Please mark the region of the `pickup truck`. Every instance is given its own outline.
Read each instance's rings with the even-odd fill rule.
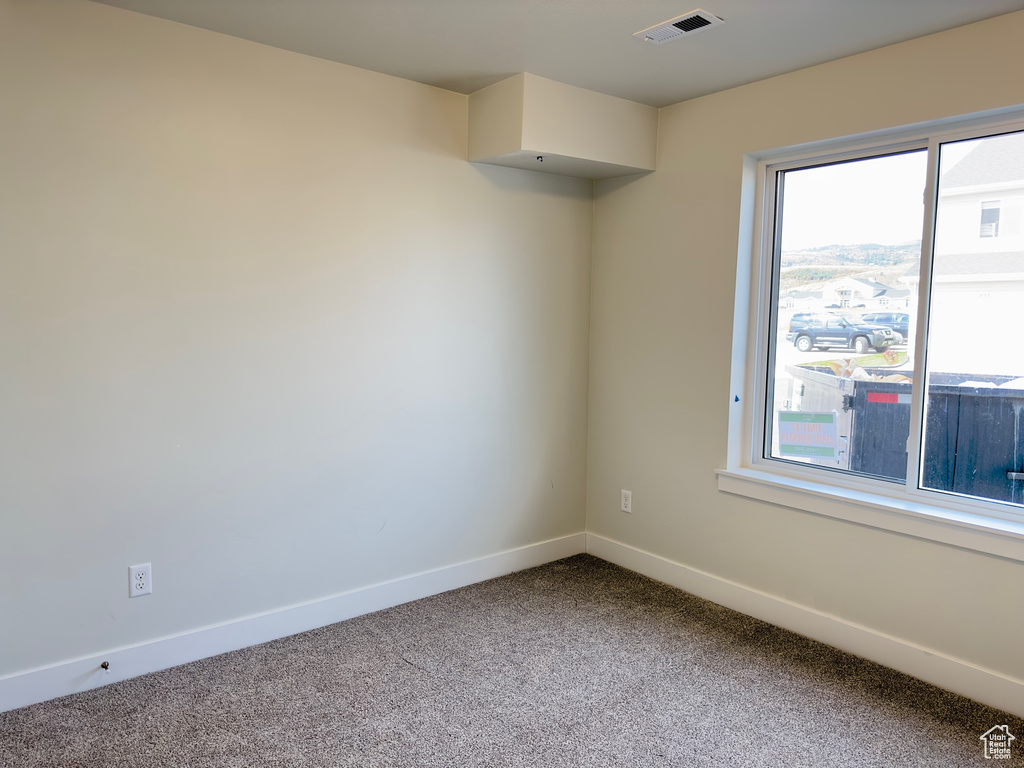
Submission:
[[[800,351],[805,352],[815,349],[826,350],[832,347],[852,348],[858,354],[864,354],[873,349],[881,351],[903,340],[901,335],[886,326],[864,322],[854,317],[831,313],[797,313],[791,319],[786,340],[793,343]]]

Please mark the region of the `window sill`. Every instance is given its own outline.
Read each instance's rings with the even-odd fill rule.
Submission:
[[[1024,562],[1024,524],[922,503],[916,500],[898,498],[834,486],[749,468],[717,470],[718,486],[721,491],[870,527]]]

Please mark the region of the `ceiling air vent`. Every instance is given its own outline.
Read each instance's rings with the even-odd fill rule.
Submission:
[[[704,29],[722,24],[723,20],[716,16],[701,9],[697,9],[681,16],[669,20],[635,33],[634,36],[652,44],[659,45],[681,37],[692,35]]]

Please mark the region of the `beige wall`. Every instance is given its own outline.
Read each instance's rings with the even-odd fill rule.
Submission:
[[[466,163],[467,98],[444,91],[79,0],[0,0],[0,676],[253,614],[584,529],[589,278],[593,197],[590,182]],[[153,562],[155,595],[127,601],[127,565]]]
[[[594,257],[592,283],[587,530],[781,598],[1023,680],[1024,564],[719,493],[714,472],[726,466],[732,332],[744,156],[748,153],[1024,103],[1024,11],[662,109],[657,172],[645,177],[596,184]],[[619,488],[633,490],[633,515],[619,513]]]

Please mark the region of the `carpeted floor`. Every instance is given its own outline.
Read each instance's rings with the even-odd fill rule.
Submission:
[[[231,766],[520,766],[534,768],[566,766],[674,766],[869,767],[1024,766],[1024,721],[663,585],[594,558],[583,555],[299,635],[0,715],[0,765],[4,768],[219,768]],[[1012,760],[985,760],[979,735],[1003,723],[1018,737]]]

